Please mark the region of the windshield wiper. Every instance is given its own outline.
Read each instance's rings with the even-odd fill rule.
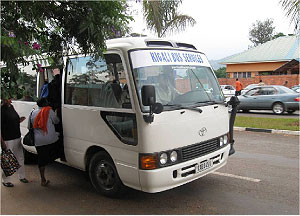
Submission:
[[[175,107],[179,109],[186,109],[196,111],[200,113],[202,113],[202,109],[194,107],[184,106],[183,106],[179,104],[166,104],[162,106],[164,106]]]
[[[208,105],[206,104],[210,105],[217,104],[226,105],[226,102],[211,101],[201,101],[193,103],[196,105],[201,104],[203,104]]]

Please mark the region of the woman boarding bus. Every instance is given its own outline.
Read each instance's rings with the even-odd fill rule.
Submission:
[[[205,55],[197,50],[193,45],[158,39],[153,40],[145,38],[125,38],[107,40],[107,51],[104,55],[104,59],[95,59],[88,56],[64,56],[64,66],[61,70],[62,76],[61,111],[63,130],[63,141],[66,164],[86,171],[89,175],[92,185],[101,193],[108,196],[112,196],[118,194],[123,185],[139,190],[152,193],[167,190],[195,180],[222,167],[226,164],[230,150],[234,151],[232,147],[233,142],[232,135],[229,130],[229,121],[228,108],[216,77]],[[31,102],[16,101],[14,105],[17,111],[29,115],[30,111],[34,106]],[[37,83],[38,96],[46,76],[50,82],[51,74],[47,68],[44,73],[39,73]],[[33,147],[23,146],[27,152],[36,153]],[[25,134],[28,130],[24,129],[21,133]]]

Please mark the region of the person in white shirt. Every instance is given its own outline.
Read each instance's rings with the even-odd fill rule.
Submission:
[[[179,93],[171,82],[169,77],[167,75],[161,74],[158,77],[158,84],[156,87],[156,98],[157,102],[159,102],[163,104],[163,105],[172,103],[172,101],[181,93]]]
[[[260,86],[266,85],[265,84],[261,79],[259,83],[257,84]]]

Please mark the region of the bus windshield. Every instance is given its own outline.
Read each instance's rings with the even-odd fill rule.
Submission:
[[[213,103],[220,103],[224,102],[224,97],[211,68],[202,60],[205,57],[202,53],[201,59],[202,61],[197,63],[195,58],[193,62],[186,62],[183,57],[183,65],[178,62],[172,62],[172,55],[169,55],[170,57],[169,62],[164,62],[161,64],[147,65],[147,63],[141,67],[137,67],[133,69],[135,82],[140,100],[141,102],[141,89],[143,85],[152,85],[155,87],[156,97],[156,102],[160,103],[164,106],[164,110],[171,110],[179,107],[196,106],[202,106],[209,105]],[[183,56],[185,55],[181,52],[176,52]],[[144,106],[143,110],[147,110]],[[188,59],[191,61],[194,59]]]

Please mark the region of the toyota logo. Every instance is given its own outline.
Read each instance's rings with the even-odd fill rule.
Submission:
[[[200,129],[198,133],[200,136],[204,136],[205,135],[207,131],[206,127],[204,127]]]

